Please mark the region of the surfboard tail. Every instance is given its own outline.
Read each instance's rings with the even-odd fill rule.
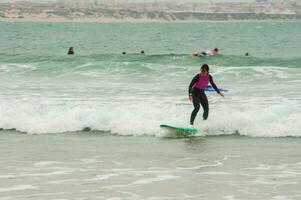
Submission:
[[[165,124],[160,124],[160,127],[166,129],[167,131],[167,136],[174,137],[186,137],[191,136],[197,133],[199,131],[195,128],[191,127],[181,127],[173,126]]]

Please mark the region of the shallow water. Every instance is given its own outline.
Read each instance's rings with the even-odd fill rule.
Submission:
[[[99,132],[86,132],[46,135],[30,135],[4,131],[1,135],[1,141],[0,150],[2,154],[0,162],[0,199],[119,199],[256,199],[300,199],[301,193],[299,189],[301,184],[300,138],[253,138],[234,135],[230,136],[219,136],[197,137],[181,139],[169,139],[144,136],[140,137],[116,136]]]

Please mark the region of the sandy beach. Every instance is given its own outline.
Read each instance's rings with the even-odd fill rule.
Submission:
[[[102,4],[92,4],[87,1],[83,5],[78,7],[72,4],[64,3],[66,4],[48,3],[40,4],[36,3],[22,2],[14,4],[10,3],[0,3],[0,21],[23,22],[65,22],[88,23],[190,23],[231,22],[292,22],[301,21],[301,6],[295,2],[294,7],[290,4],[259,4],[261,5],[253,4],[252,5],[241,3],[235,4],[231,3],[223,4],[214,4],[214,9],[208,4],[196,4],[194,8],[189,4],[184,4],[177,6],[173,4],[167,4],[161,3],[157,5],[149,4],[133,4],[129,3],[109,4],[106,7]]]
[[[27,15],[29,16],[25,16],[22,18],[18,18],[14,16],[10,16],[9,18],[0,18],[0,21],[9,22],[34,22],[57,23],[246,23],[263,22],[261,23],[268,22],[266,23],[275,22],[293,22],[291,23],[297,22],[301,22],[301,20],[272,20],[274,19],[266,20],[198,20],[194,19],[186,20],[169,20],[157,19],[141,18],[137,19],[133,18],[124,18],[120,19],[112,18],[87,18],[89,17],[81,18],[68,18],[56,16],[54,17],[46,17],[43,15],[35,15],[37,16]]]

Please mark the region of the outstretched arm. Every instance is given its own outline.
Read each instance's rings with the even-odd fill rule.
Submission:
[[[215,84],[211,75],[209,75],[209,81],[211,85],[215,90],[217,93],[223,97],[224,97],[223,93],[221,93],[217,86]]]

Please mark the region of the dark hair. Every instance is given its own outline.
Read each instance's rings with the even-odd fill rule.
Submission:
[[[74,51],[73,47],[69,47],[68,51],[68,55],[70,55],[74,54]]]
[[[209,72],[209,66],[207,64],[203,64],[201,67],[201,71],[203,72],[207,71],[205,72]]]
[[[215,48],[214,51],[218,51],[218,48]]]
[[[145,53],[144,50],[140,50],[142,51],[139,53],[144,54]]]
[[[122,54],[126,54],[126,52],[122,52]]]

